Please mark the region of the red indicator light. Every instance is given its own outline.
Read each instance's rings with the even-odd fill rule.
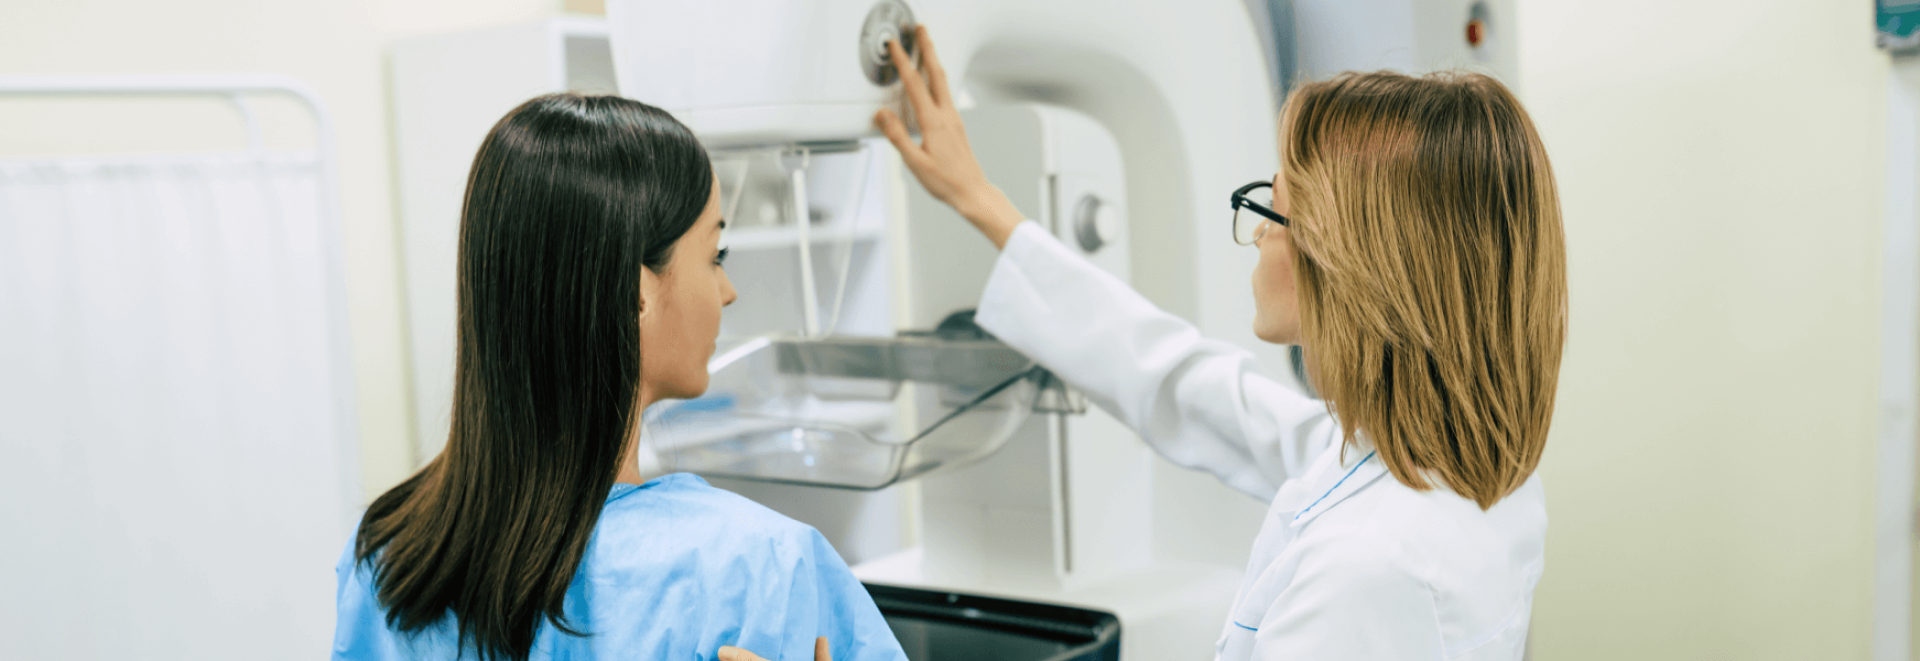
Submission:
[[[1483,41],[1485,37],[1485,25],[1483,21],[1478,19],[1474,19],[1469,21],[1466,27],[1466,39],[1469,46],[1477,48]]]

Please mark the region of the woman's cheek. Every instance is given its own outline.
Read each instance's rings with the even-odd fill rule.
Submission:
[[[1263,310],[1270,306],[1281,302],[1277,295],[1283,293],[1286,288],[1283,280],[1286,276],[1285,269],[1274,257],[1271,250],[1263,250],[1256,267],[1254,284],[1256,304]]]

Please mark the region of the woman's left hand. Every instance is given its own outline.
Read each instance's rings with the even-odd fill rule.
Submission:
[[[767,661],[752,652],[731,646],[722,646],[718,653],[718,661]],[[824,637],[817,637],[815,643],[815,652],[814,657],[815,661],[831,661],[828,639]]]

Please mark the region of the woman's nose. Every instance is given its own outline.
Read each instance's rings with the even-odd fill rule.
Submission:
[[[722,297],[723,307],[734,303],[737,298],[737,292],[731,282],[730,278],[726,275],[723,269],[721,275]]]

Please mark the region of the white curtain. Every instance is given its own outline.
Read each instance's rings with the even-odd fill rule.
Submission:
[[[243,155],[0,163],[0,644],[0,657],[23,659],[218,659],[323,658],[333,629],[334,566],[357,515],[349,373],[336,343],[342,325],[328,299],[340,264],[325,233],[321,167],[311,155]]]

